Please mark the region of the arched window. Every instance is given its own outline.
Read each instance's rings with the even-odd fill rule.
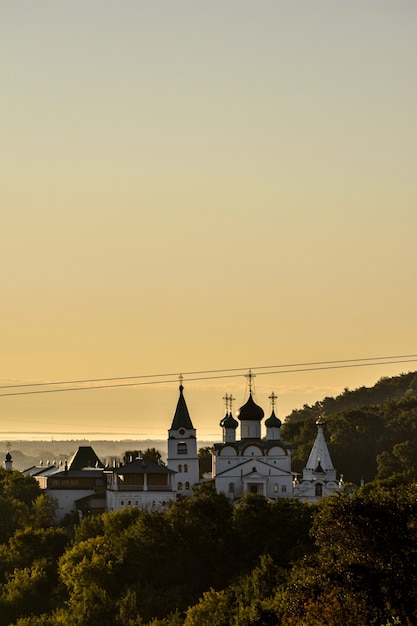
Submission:
[[[315,486],[315,493],[316,497],[321,497],[323,494],[323,486],[321,483],[317,483]]]
[[[184,464],[184,471],[185,473],[188,472],[188,465],[186,464]]]
[[[185,489],[188,490],[190,489],[190,484],[191,483],[187,482],[185,484]]]
[[[277,493],[279,489],[279,487],[278,483],[275,483],[274,486],[274,492]]]
[[[179,491],[182,490],[183,484],[182,486],[182,482],[178,482],[177,487],[177,488]]]
[[[229,483],[229,491],[230,493],[234,493],[235,491],[235,486],[234,482],[230,482],[232,483]]]
[[[187,454],[187,444],[183,442],[181,442],[177,444],[177,454]]]
[[[178,466],[178,472],[182,472],[182,466],[180,463]]]

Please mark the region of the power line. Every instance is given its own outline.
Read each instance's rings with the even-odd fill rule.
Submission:
[[[1,393],[1,397],[80,391],[150,385],[178,383],[178,378],[170,380],[166,378],[179,375],[175,374],[163,374],[83,380],[77,381],[68,381],[15,385],[0,387],[4,389],[11,388],[33,386],[43,386],[86,383],[91,382],[109,382],[117,380],[141,380],[140,382],[106,384],[81,387],[74,387],[59,389],[47,389]],[[290,373],[359,367],[364,367],[376,365],[386,365],[413,362],[417,362],[417,355],[402,355],[404,356],[375,357],[360,359],[350,359],[283,365],[251,367],[252,371],[278,368],[278,371],[257,371],[257,376]],[[231,368],[225,369],[185,372],[183,376],[192,376],[185,381],[190,382],[241,377],[240,373],[233,374],[224,372],[235,372],[248,371],[249,368]],[[164,378],[164,380],[142,380],[150,378]],[[200,374],[219,374],[211,376],[200,376]],[[381,359],[390,359],[385,362]]]
[[[256,370],[279,368],[288,368],[303,367],[321,365],[330,365],[340,363],[352,363],[374,361],[379,361],[387,359],[407,359],[416,358],[417,354],[408,355],[388,356],[338,360],[309,362],[286,364],[238,368],[217,369],[211,370],[190,371],[182,372],[183,376],[207,374],[214,374],[228,372],[248,371],[249,369]],[[53,381],[38,383],[24,383],[9,385],[0,385],[0,389],[5,389],[31,387],[56,386],[60,385],[94,383],[97,382],[107,382],[121,380],[136,380],[154,378],[163,378],[179,376],[179,372],[171,372],[171,373],[115,377],[98,378],[61,381]],[[408,361],[398,361],[399,363]]]

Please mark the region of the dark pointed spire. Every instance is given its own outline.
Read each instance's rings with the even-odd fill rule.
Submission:
[[[179,389],[180,395],[178,400],[176,409],[171,427],[172,430],[177,430],[181,428],[188,429],[194,429],[189,413],[183,393],[182,376],[180,376],[180,384]]]

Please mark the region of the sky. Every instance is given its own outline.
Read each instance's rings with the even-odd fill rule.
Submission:
[[[165,436],[175,410],[180,372],[240,369],[236,378],[194,381],[184,375],[185,394],[194,425],[202,438],[221,437],[218,424],[225,411],[223,396],[232,392],[237,409],[247,399],[246,369],[254,368],[256,399],[268,415],[272,390],[278,395],[276,413],[283,419],[293,410],[349,388],[373,385],[379,378],[417,369],[416,363],[384,358],[368,366],[270,374],[255,368],[295,364],[416,354],[417,110],[417,4],[412,0],[120,0],[42,0],[38,2],[4,0],[0,2],[1,144],[0,158],[1,264],[0,386],[12,385],[167,374],[157,385],[0,397],[0,437],[66,436]]]

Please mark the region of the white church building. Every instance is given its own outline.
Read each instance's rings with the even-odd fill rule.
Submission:
[[[343,488],[343,477],[338,482],[327,446],[323,429],[326,421],[321,416],[316,423],[318,431],[307,462],[300,479],[291,470],[291,445],[281,439],[281,422],[275,413],[275,405],[277,397],[273,392],[269,397],[272,406],[271,415],[264,421],[265,435],[261,433],[264,410],[253,400],[253,376],[250,371],[247,376],[249,383],[249,399],[237,412],[238,422],[232,415],[232,397],[226,394],[226,415],[220,422],[224,440],[213,445],[212,476],[216,491],[225,493],[232,500],[238,499],[247,493],[255,493],[271,499],[294,497],[310,503],[317,502],[321,497],[333,494]],[[240,422],[240,438],[237,437]]]
[[[270,396],[273,406],[271,416],[265,421],[266,435],[262,439],[261,432],[261,422],[264,416],[264,410],[254,402],[252,391],[252,386],[250,377],[248,401],[239,409],[237,415],[239,422],[233,418],[230,405],[226,409],[226,416],[219,422],[223,432],[223,442],[214,444],[213,453],[213,478],[216,491],[225,493],[230,499],[237,499],[250,492],[258,494],[273,499],[280,497],[291,497],[293,488],[293,476],[291,470],[291,446],[286,442],[282,441],[280,433],[281,423],[274,412],[275,395]],[[240,438],[236,437],[240,421]],[[232,399],[226,395],[226,399],[231,403]]]
[[[312,503],[324,496],[331,495],[344,488],[343,480],[343,476],[337,481],[336,474],[327,446],[323,430],[326,423],[322,415],[316,421],[318,432],[307,462],[302,474],[302,478],[295,477],[293,495],[301,500]]]

